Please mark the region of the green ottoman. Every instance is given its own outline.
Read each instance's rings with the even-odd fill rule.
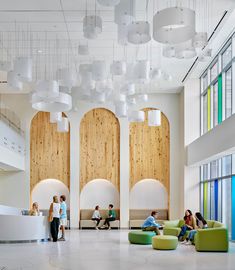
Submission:
[[[130,243],[135,244],[148,245],[152,244],[152,237],[157,235],[153,232],[143,231],[130,231],[128,235],[128,239]]]
[[[152,246],[154,249],[163,250],[175,250],[177,248],[178,242],[178,238],[176,236],[164,235],[157,235],[152,238]]]
[[[165,227],[167,228],[163,228],[163,234],[166,235],[177,236],[177,238],[181,230],[181,228],[171,227]]]

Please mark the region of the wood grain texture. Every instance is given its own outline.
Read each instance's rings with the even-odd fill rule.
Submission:
[[[92,110],[85,114],[81,122],[80,127],[80,190],[90,181],[98,178],[107,180],[114,184],[114,185],[119,191],[120,175],[120,129],[119,122],[115,115],[110,111],[106,109],[102,108],[98,108]]]
[[[168,120],[166,116],[161,112],[161,127],[149,127],[147,119],[148,119],[147,112],[154,109],[146,108],[142,110],[145,111],[145,122],[141,123],[130,123],[130,136],[129,140],[130,152],[130,189],[139,181],[145,179],[155,179],[160,181],[166,188],[169,195],[169,182],[170,172],[169,174],[170,166],[170,129]]]
[[[30,186],[32,191],[36,184],[37,184],[42,180],[50,178],[59,180],[65,184],[69,189],[70,185],[70,132],[64,133],[57,132],[57,124],[51,124],[49,121],[50,114],[45,112],[38,112],[34,117],[31,122],[30,137]]]

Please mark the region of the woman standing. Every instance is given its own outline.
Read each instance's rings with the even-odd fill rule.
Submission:
[[[182,241],[185,235],[188,230],[192,230],[196,229],[196,221],[191,211],[192,210],[187,209],[185,212],[184,220],[185,224],[181,227],[181,231],[178,237],[179,240]]]
[[[53,196],[53,201],[50,206],[49,213],[49,220],[51,224],[50,223],[51,234],[53,241],[53,242],[57,242],[58,238],[59,227],[60,221],[60,209],[61,209],[59,201],[57,196]]]

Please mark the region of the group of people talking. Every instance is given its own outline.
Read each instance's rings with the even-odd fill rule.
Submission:
[[[53,196],[53,199],[51,205],[50,203],[49,211],[48,220],[50,223],[50,229],[51,235],[53,242],[57,242],[57,240],[61,241],[65,241],[65,228],[67,225],[67,212],[66,197],[65,195],[61,195],[59,199],[58,196]],[[39,216],[40,212],[39,207],[37,202],[34,202],[30,211],[29,210],[29,215],[34,216]],[[59,233],[59,229],[61,229],[61,236],[62,237],[58,238]]]
[[[194,216],[191,210],[187,209],[185,212],[184,221],[184,223],[178,236],[178,240],[183,243],[185,243],[192,244],[194,240],[195,234],[197,233],[197,229],[204,229],[208,228],[208,226],[206,220],[205,220],[200,212],[196,212]],[[153,231],[157,234],[155,235],[160,235],[160,231],[159,231],[163,226],[158,223],[157,222],[158,212],[156,211],[152,211],[151,215],[145,220],[142,226],[142,230],[145,231]],[[188,230],[190,232],[189,233],[187,237],[185,237],[187,233]]]
[[[95,230],[96,229],[98,230],[99,228],[104,229],[111,229],[110,222],[115,221],[116,219],[116,212],[113,208],[113,204],[109,204],[108,209],[108,216],[105,220],[103,226],[99,227],[100,222],[102,219],[102,217],[99,211],[99,205],[96,206],[94,211],[92,215],[92,220],[96,222]]]

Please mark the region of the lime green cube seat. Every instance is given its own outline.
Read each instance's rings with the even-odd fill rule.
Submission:
[[[152,244],[152,237],[157,235],[153,232],[143,231],[132,231],[128,233],[128,238],[129,242],[133,244],[148,245]]]
[[[152,246],[154,249],[161,250],[175,250],[177,248],[178,244],[178,238],[176,236],[166,235],[157,235],[152,238]]]

